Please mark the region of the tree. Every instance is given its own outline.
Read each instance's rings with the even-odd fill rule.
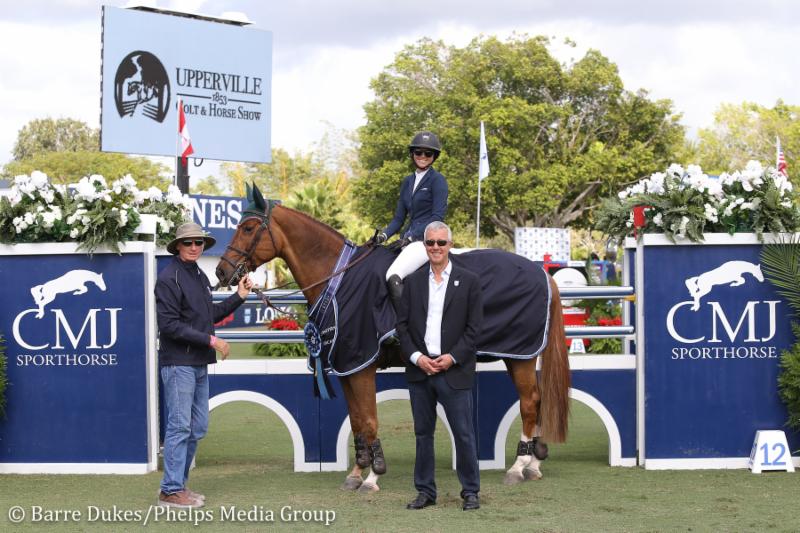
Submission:
[[[7,179],[22,174],[29,174],[35,170],[40,170],[49,176],[54,183],[73,183],[88,175],[99,174],[112,181],[129,173],[140,188],[156,186],[165,190],[171,180],[165,177],[169,171],[165,166],[143,157],[133,157],[117,153],[105,153],[99,151],[99,132],[78,119],[34,119],[20,130],[13,151],[14,159],[3,167],[2,176]]]
[[[787,162],[790,177],[797,172],[792,172],[797,155],[800,151],[800,106],[790,106],[779,100],[772,109],[749,102],[738,104],[723,104],[715,111],[713,127],[698,130],[698,140],[693,147],[695,151],[694,160],[708,173],[717,174],[734,169],[744,168],[748,160],[758,160],[770,165],[775,165],[776,148],[776,136],[780,138],[782,146]]]
[[[245,183],[252,182],[258,186],[266,198],[287,200],[291,192],[300,184],[318,174],[312,162],[312,155],[299,152],[293,156],[283,149],[277,148],[272,150],[272,162],[264,164],[250,163],[226,163],[222,165],[222,171],[231,183],[232,191],[235,196],[245,196]]]
[[[474,224],[477,190],[479,123],[485,120],[491,175],[482,184],[482,231],[490,236],[499,231],[513,239],[515,226],[588,226],[599,197],[617,192],[622,185],[663,167],[684,136],[669,100],[650,101],[645,91],[625,91],[615,64],[593,49],[577,62],[562,66],[548,51],[549,39],[516,36],[504,43],[493,37],[479,37],[462,49],[425,39],[404,48],[390,65],[370,83],[376,98],[364,106],[367,123],[360,130],[360,159],[369,176],[354,183],[354,193],[361,210],[374,225],[385,225],[393,214],[402,177],[412,170],[406,146],[416,131],[428,129],[440,135],[444,151],[435,165],[448,179],[450,193],[447,221],[458,228]]]
[[[15,161],[23,160],[49,152],[64,152],[99,151],[99,134],[98,130],[91,128],[84,122],[68,118],[59,119],[45,118],[32,120],[19,131],[12,153]]]
[[[3,169],[3,177],[10,178],[22,174],[29,174],[36,169],[46,173],[53,183],[75,183],[85,176],[96,174],[103,175],[109,182],[128,174],[134,178],[138,187],[143,189],[155,185],[164,191],[171,181],[162,175],[167,171],[165,166],[143,157],[132,157],[117,153],[111,153],[78,151],[76,152],[45,152],[23,160],[9,162]]]

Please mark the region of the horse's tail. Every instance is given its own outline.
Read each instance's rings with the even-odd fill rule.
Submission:
[[[559,291],[554,280],[548,275],[551,291],[547,345],[541,355],[541,392],[540,421],[542,432],[542,437],[549,442],[562,442],[566,441],[570,405],[569,392],[571,381],[568,354],[565,343],[565,333],[562,308]]]

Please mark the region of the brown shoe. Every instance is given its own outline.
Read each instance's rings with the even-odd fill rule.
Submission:
[[[203,502],[192,497],[188,494],[186,490],[182,490],[172,494],[166,494],[162,492],[159,493],[159,498],[158,505],[180,508],[196,508],[201,507],[205,504]]]
[[[189,496],[199,501],[204,503],[206,499],[205,495],[198,493],[195,492],[191,490],[187,487],[185,487],[184,490]]]

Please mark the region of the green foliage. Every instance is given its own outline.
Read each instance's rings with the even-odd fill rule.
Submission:
[[[787,303],[793,310],[796,316],[800,316],[800,238],[794,235],[777,243],[764,245],[761,253],[762,271],[766,278],[777,287],[777,292],[786,298]],[[778,386],[780,397],[787,407],[788,415],[787,425],[796,430],[800,430],[800,325],[793,321],[792,330],[796,341],[788,350],[784,350],[781,355],[781,372],[778,377]]]
[[[164,189],[169,185],[169,179],[161,175],[169,171],[164,165],[153,162],[143,157],[132,157],[116,153],[111,153],[79,151],[75,152],[50,152],[38,154],[23,160],[9,162],[3,169],[3,176],[8,179],[18,175],[26,175],[38,170],[48,175],[54,183],[66,184],[76,182],[85,176],[100,175],[115,179],[127,175],[131,175],[139,187],[143,188],[154,186]]]
[[[47,118],[32,120],[19,131],[12,152],[15,161],[24,160],[50,152],[75,152],[98,151],[100,143],[98,130],[91,128],[84,122],[67,118],[58,119]]]
[[[777,287],[777,292],[786,299],[787,303],[794,311],[796,316],[800,316],[800,237],[793,235],[787,239],[775,243],[767,244],[762,247],[761,260],[763,273],[771,283]]]
[[[157,186],[163,189],[169,184],[169,179],[162,176],[170,171],[163,165],[142,157],[131,157],[123,154],[99,152],[99,132],[83,122],[72,119],[57,119],[47,118],[33,120],[20,130],[13,150],[14,160],[4,166],[1,174],[3,178],[10,179],[18,175],[29,175],[35,171],[41,171],[48,175],[54,183],[68,184],[76,182],[85,176],[102,175],[115,179],[127,175],[131,175],[139,187]]]
[[[593,49],[576,62],[563,66],[548,52],[548,38],[516,36],[505,42],[493,37],[479,37],[462,49],[426,38],[404,48],[370,84],[376,98],[364,106],[367,122],[360,130],[360,159],[368,174],[354,183],[354,194],[361,211],[374,226],[386,225],[394,211],[401,179],[412,170],[406,147],[415,132],[428,128],[440,136],[444,151],[434,166],[447,177],[450,191],[447,221],[456,229],[474,223],[477,188],[479,122],[484,120],[492,175],[482,183],[482,231],[488,238],[500,231],[513,239],[514,227],[527,225],[557,227],[589,225],[597,199],[665,163],[684,136],[669,101],[651,101],[643,90],[635,93],[625,90],[615,64]]]
[[[789,169],[793,169],[800,146],[800,106],[791,106],[778,99],[774,107],[770,108],[749,102],[738,104],[723,104],[715,111],[713,127],[698,130],[698,140],[695,146],[693,160],[712,173],[718,174],[730,168],[741,168],[750,160],[775,161],[775,136],[780,138]]]
[[[576,307],[585,309],[589,315],[586,321],[587,326],[609,326],[621,324],[621,305],[618,300],[586,299],[577,303]],[[597,338],[592,340],[587,352],[598,354],[613,354],[622,353],[622,340],[618,338]],[[602,284],[596,270],[591,263],[591,260],[587,258],[585,262],[585,268],[588,275],[588,285],[593,286]],[[608,284],[613,285],[619,285],[619,280]]]
[[[259,356],[275,358],[303,358],[307,356],[307,351],[304,344],[300,343],[257,343],[253,345],[253,354]]]
[[[245,183],[254,182],[267,198],[283,200],[287,206],[303,212],[329,225],[357,244],[364,243],[372,234],[373,228],[362,220],[361,215],[353,201],[350,184],[352,177],[360,173],[352,138],[342,131],[328,130],[314,152],[290,154],[283,149],[273,149],[272,162],[268,164],[247,164],[235,163],[222,165],[223,171],[232,184],[233,195],[244,195]]]
[[[6,400],[5,391],[7,387],[7,359],[5,353],[5,342],[3,336],[0,334],[0,418],[6,418]]]
[[[796,430],[800,430],[800,341],[793,343],[789,350],[784,350],[781,354],[781,372],[778,377],[778,387],[780,396],[787,408],[788,414],[787,425]],[[795,339],[800,339],[800,325],[793,323],[792,328]]]
[[[255,183],[262,192],[266,198],[277,199],[285,201],[289,199],[291,191],[306,181],[311,180],[317,173],[310,154],[297,153],[293,155],[282,149],[277,148],[272,150],[272,162],[266,164],[246,163],[226,163],[222,165],[222,171],[231,182],[233,196],[245,196],[245,183]]]

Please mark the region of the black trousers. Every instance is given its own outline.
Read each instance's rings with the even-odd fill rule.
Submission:
[[[437,401],[442,404],[452,431],[456,450],[456,471],[462,486],[461,496],[478,493],[480,488],[479,470],[475,432],[473,421],[473,402],[472,389],[454,389],[447,382],[442,372],[417,382],[408,382],[416,440],[416,456],[414,474],[414,483],[418,492],[424,493],[435,500],[437,495],[435,480],[434,436],[436,420],[436,407]]]

